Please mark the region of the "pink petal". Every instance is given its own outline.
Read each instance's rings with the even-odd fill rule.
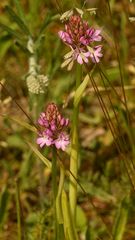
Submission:
[[[46,118],[46,116],[44,112],[43,111],[40,115],[39,119],[38,120],[38,124],[42,126],[48,127],[49,126],[48,122]]]
[[[68,126],[69,122],[69,119],[65,119],[65,126]]]
[[[45,113],[41,113],[39,118],[38,121],[39,124],[42,125],[44,124],[44,121]]]
[[[73,43],[72,42],[72,40],[68,33],[67,33],[63,31],[59,31],[58,34],[59,36],[63,41],[68,43],[69,44]]]
[[[100,34],[101,32],[101,30],[95,30],[94,34],[93,35],[93,39],[96,41],[101,41],[102,37]]]
[[[92,36],[94,32],[94,28],[89,28],[86,32],[86,33],[90,38]]]
[[[85,45],[89,44],[89,42],[85,37],[81,37],[80,40],[81,43]]]
[[[69,143],[69,136],[65,133],[60,133],[60,134],[56,140],[55,139],[54,143],[57,149],[62,149],[64,152],[66,148]]]
[[[83,64],[83,61],[81,55],[80,57],[80,53],[77,58],[77,62],[80,64]]]
[[[94,35],[96,35],[96,36],[100,34],[101,32],[100,28],[99,30],[98,28],[97,31],[96,29]]]
[[[94,28],[89,28],[86,32],[88,37],[87,38],[89,39],[89,43],[95,41],[101,41],[102,40],[102,36],[100,35],[101,31],[100,29],[95,30]]]
[[[98,35],[100,36],[93,36],[93,40],[96,41],[101,41],[102,40],[102,36]]]
[[[82,54],[86,57],[89,57],[90,56],[90,52],[85,52]]]
[[[60,121],[60,125],[63,126],[65,125],[65,118],[62,118]]]
[[[100,60],[100,58],[104,55],[101,53],[102,47],[102,45],[98,45],[100,46],[96,46],[93,50],[95,51],[92,53],[90,53],[90,56],[93,62],[96,63],[94,62],[98,63]]]
[[[89,59],[88,61],[88,58],[85,58],[83,59],[85,63],[88,63]]]
[[[46,129],[48,130],[45,130],[44,134],[48,137],[52,137],[53,134],[51,130],[50,129]]]
[[[53,142],[52,139],[46,136],[41,137],[37,138],[37,141],[36,141],[38,145],[42,148],[44,145],[48,146],[52,145]]]
[[[56,125],[57,124],[53,123],[51,125],[51,130],[54,131],[55,131],[56,127]]]

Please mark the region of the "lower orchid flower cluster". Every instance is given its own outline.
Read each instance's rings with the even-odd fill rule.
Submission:
[[[47,107],[45,112],[42,112],[39,117],[38,122],[39,125],[41,130],[38,133],[37,143],[41,148],[44,146],[54,146],[58,149],[62,149],[64,152],[69,142],[69,136],[65,131],[69,123],[69,119],[65,119],[60,113],[55,103],[49,103]]]

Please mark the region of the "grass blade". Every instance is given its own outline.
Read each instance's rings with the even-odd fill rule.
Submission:
[[[124,233],[128,217],[129,203],[129,196],[128,196],[123,199],[117,212],[115,223],[113,231],[113,236],[114,238],[112,239],[117,240],[122,240],[123,238]]]
[[[35,133],[37,133],[37,129],[33,126],[32,126],[26,122],[23,121],[17,118],[12,116],[8,116],[8,118],[12,120],[23,127]]]
[[[10,28],[6,25],[2,23],[0,23],[0,28],[1,28],[5,31],[9,33],[9,34],[13,36],[19,40],[22,41],[22,39],[20,35],[14,30]]]
[[[15,43],[26,55],[27,53],[28,58],[29,57],[31,56],[31,52],[29,51],[27,47],[24,46],[24,44],[22,44],[18,41],[16,41]]]
[[[21,5],[20,0],[14,0],[14,3],[16,7],[18,14],[21,20],[24,22],[25,17],[22,6]]]
[[[4,222],[5,218],[5,217],[7,213],[6,211],[7,211],[8,202],[9,198],[9,193],[7,189],[7,187],[4,187],[2,191],[1,190],[0,201],[0,228],[1,228]]]
[[[37,156],[37,158],[38,156],[40,160],[49,168],[53,167],[52,166],[51,162],[38,151],[38,150],[32,143],[28,142],[27,143],[32,150]]]
[[[18,240],[22,240],[22,228],[21,213],[20,198],[20,193],[18,184],[16,181],[16,204],[17,218],[18,233]]]
[[[88,75],[87,74],[83,81],[77,89],[75,93],[74,100],[74,107],[77,107],[81,99],[86,87],[87,87],[89,80],[90,80]]]
[[[8,6],[6,6],[5,9],[8,13],[14,22],[16,22],[16,23],[24,33],[25,34],[29,36],[31,36],[30,32],[28,28],[25,24],[23,20],[22,22],[22,19]]]
[[[72,219],[71,215],[70,208],[68,201],[67,196],[64,190],[62,192],[62,209],[63,213],[64,227],[65,236],[69,236],[68,237],[67,239],[72,240],[76,240],[78,239],[76,233],[75,234],[74,224],[72,223]]]

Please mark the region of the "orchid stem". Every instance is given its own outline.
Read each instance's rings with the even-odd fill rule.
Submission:
[[[21,213],[20,199],[20,195],[19,186],[18,182],[16,182],[16,204],[17,214],[17,218],[18,232],[18,240],[22,240],[23,239],[22,232],[22,228]]]
[[[53,198],[54,214],[54,239],[57,240],[58,238],[58,227],[57,218],[56,209],[56,205],[57,189],[57,161],[56,150],[57,149],[53,148],[53,152],[52,163],[52,182]]]
[[[60,165],[60,174],[59,183],[57,195],[56,200],[56,211],[58,226],[58,239],[64,239],[64,224],[65,224],[63,220],[62,205],[62,192],[64,188],[65,172],[65,171],[62,165]]]
[[[72,174],[70,177],[69,194],[69,200],[71,212],[71,215],[73,219],[73,220],[75,224],[76,218],[76,211],[77,193],[77,183],[75,180],[76,177],[77,180],[78,162],[78,126],[79,108],[79,102],[77,106],[74,106],[73,113],[73,121],[71,145],[71,149],[70,164],[70,170],[74,176],[75,178],[73,178]],[[76,89],[78,88],[81,82],[82,73],[82,69],[80,65],[77,65],[76,74]]]

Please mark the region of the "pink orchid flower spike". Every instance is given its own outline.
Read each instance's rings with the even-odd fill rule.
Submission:
[[[38,134],[37,143],[41,148],[45,146],[54,146],[58,149],[65,151],[66,147],[68,146],[70,142],[69,140],[69,136],[65,131],[69,124],[69,119],[64,118],[60,113],[55,103],[49,103],[47,107],[45,112],[42,112],[38,120],[38,123],[41,129],[41,130]]]
[[[88,21],[84,21],[80,15],[71,15],[65,25],[65,31],[59,31],[58,34],[61,39],[64,43],[70,47],[71,51],[67,54],[64,56],[65,60],[62,66],[68,66],[69,70],[71,69],[75,60],[76,60],[79,64],[88,63],[90,59],[93,63],[98,63],[103,55],[101,52],[102,48],[101,44],[97,47],[96,42],[100,42],[102,40],[101,31],[100,29],[96,29],[92,27],[89,27]],[[92,51],[88,50],[91,49]]]

